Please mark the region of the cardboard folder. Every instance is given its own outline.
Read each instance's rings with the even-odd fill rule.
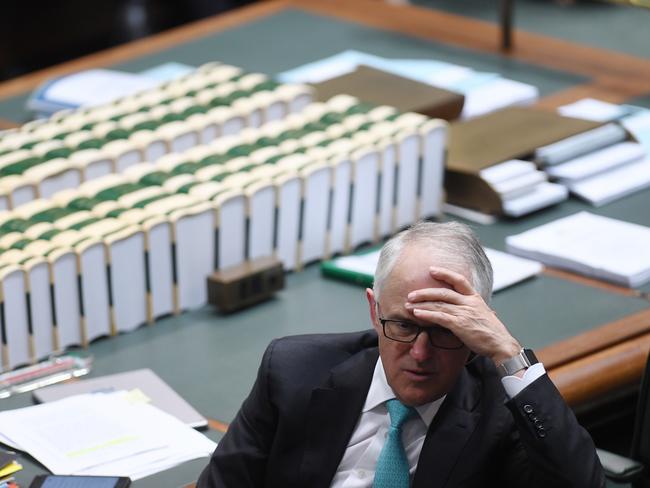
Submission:
[[[525,159],[531,156],[533,152],[537,148],[598,127],[602,123],[566,117],[537,109],[512,107],[467,121],[452,123],[450,128],[447,166],[445,176],[445,187],[447,194],[447,201],[452,204],[475,209],[487,213],[502,214],[502,201],[497,192],[479,176],[480,170],[511,159]]]
[[[447,120],[456,119],[461,113],[464,102],[464,96],[460,94],[366,66],[360,64],[355,71],[315,84],[317,101],[325,101],[336,95],[343,93],[354,96],[365,102],[381,105],[389,105],[395,107],[401,112],[417,112],[433,118],[441,118]]]

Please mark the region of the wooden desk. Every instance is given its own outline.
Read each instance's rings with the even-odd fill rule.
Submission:
[[[444,58],[470,63],[482,70],[491,68],[522,79],[536,76],[545,95],[539,105],[550,108],[588,95],[618,102],[650,92],[648,85],[643,83],[650,75],[650,61],[524,32],[518,32],[518,45],[510,54],[502,55],[494,41],[497,27],[489,23],[413,6],[393,6],[371,0],[345,1],[296,0],[263,2],[73,61],[0,84],[0,118],[23,120],[22,107],[26,94],[45,79],[82,69],[107,65],[135,71],[170,59],[195,64],[217,59],[240,65],[247,69],[274,73],[303,62],[336,52],[347,47],[356,47],[387,55]],[[650,332],[650,321],[642,314],[630,316],[627,321],[635,327],[621,329],[617,323],[594,322],[590,328],[601,328],[544,347],[540,353],[560,385],[565,385],[565,377],[552,371],[562,365],[562,375],[571,362]],[[503,237],[582,209],[593,209],[578,202],[572,201],[531,218],[479,228],[479,234],[487,246],[503,248]],[[648,191],[598,209],[598,213],[634,221],[641,208],[647,208]],[[582,279],[572,274],[547,271],[547,275],[588,286],[602,287],[602,283]],[[310,33],[311,44],[295,47],[290,29],[276,29],[283,25],[292,27],[295,35]],[[623,296],[627,291],[610,287],[608,291]],[[264,36],[276,46],[255,42]],[[242,47],[241,36],[248,36],[249,43]],[[590,399],[588,395],[574,400],[578,403]]]
[[[540,106],[551,108],[589,95],[618,103],[649,92],[650,61],[518,31],[516,47],[507,55],[499,53],[496,25],[411,6],[392,6],[370,0],[305,0],[264,2],[0,84],[0,116],[10,123],[24,120],[22,109],[26,94],[45,79],[81,69],[104,66],[136,71],[170,60],[198,64],[215,59],[271,74],[351,47],[386,56],[444,59],[540,85],[543,96]],[[97,341],[89,347],[96,359],[93,376],[149,366],[205,415],[229,423],[250,388],[264,348],[273,337],[295,333],[357,330],[370,327],[362,289],[320,278],[316,265],[288,277],[287,288],[276,299],[230,317],[219,317],[209,308],[166,319],[125,335]],[[542,276],[495,295],[494,307],[521,342],[536,349],[569,403],[580,408],[609,394],[630,388],[639,378],[650,343],[650,287],[632,291],[549,269]],[[573,200],[521,220],[506,221],[490,226],[475,226],[485,245],[502,250],[505,236],[584,209],[650,226],[650,191],[645,191],[598,209]],[[202,460],[138,482],[137,486],[176,486],[193,480],[206,461]],[[24,395],[0,402],[0,410],[30,405],[30,396]],[[32,464],[19,478],[25,483],[40,469]],[[218,438],[219,423],[212,422],[211,436]],[[295,42],[296,37],[310,42]]]

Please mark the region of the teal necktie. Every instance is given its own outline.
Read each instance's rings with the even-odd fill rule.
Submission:
[[[415,412],[414,408],[403,405],[398,399],[393,399],[386,402],[387,409],[390,415],[391,423],[386,440],[378,459],[376,467],[373,488],[408,488],[410,480],[409,475],[409,464],[401,437],[401,429],[403,425]]]

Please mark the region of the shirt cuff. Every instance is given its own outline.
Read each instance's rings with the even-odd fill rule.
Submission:
[[[501,380],[507,395],[510,399],[514,397],[534,381],[546,373],[546,371],[542,363],[537,363],[528,367],[521,378],[514,375],[504,376]]]

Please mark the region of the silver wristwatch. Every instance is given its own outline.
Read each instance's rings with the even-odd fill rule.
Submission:
[[[534,353],[531,349],[522,349],[517,355],[508,359],[497,367],[499,373],[502,377],[512,375],[519,371],[539,362]]]

